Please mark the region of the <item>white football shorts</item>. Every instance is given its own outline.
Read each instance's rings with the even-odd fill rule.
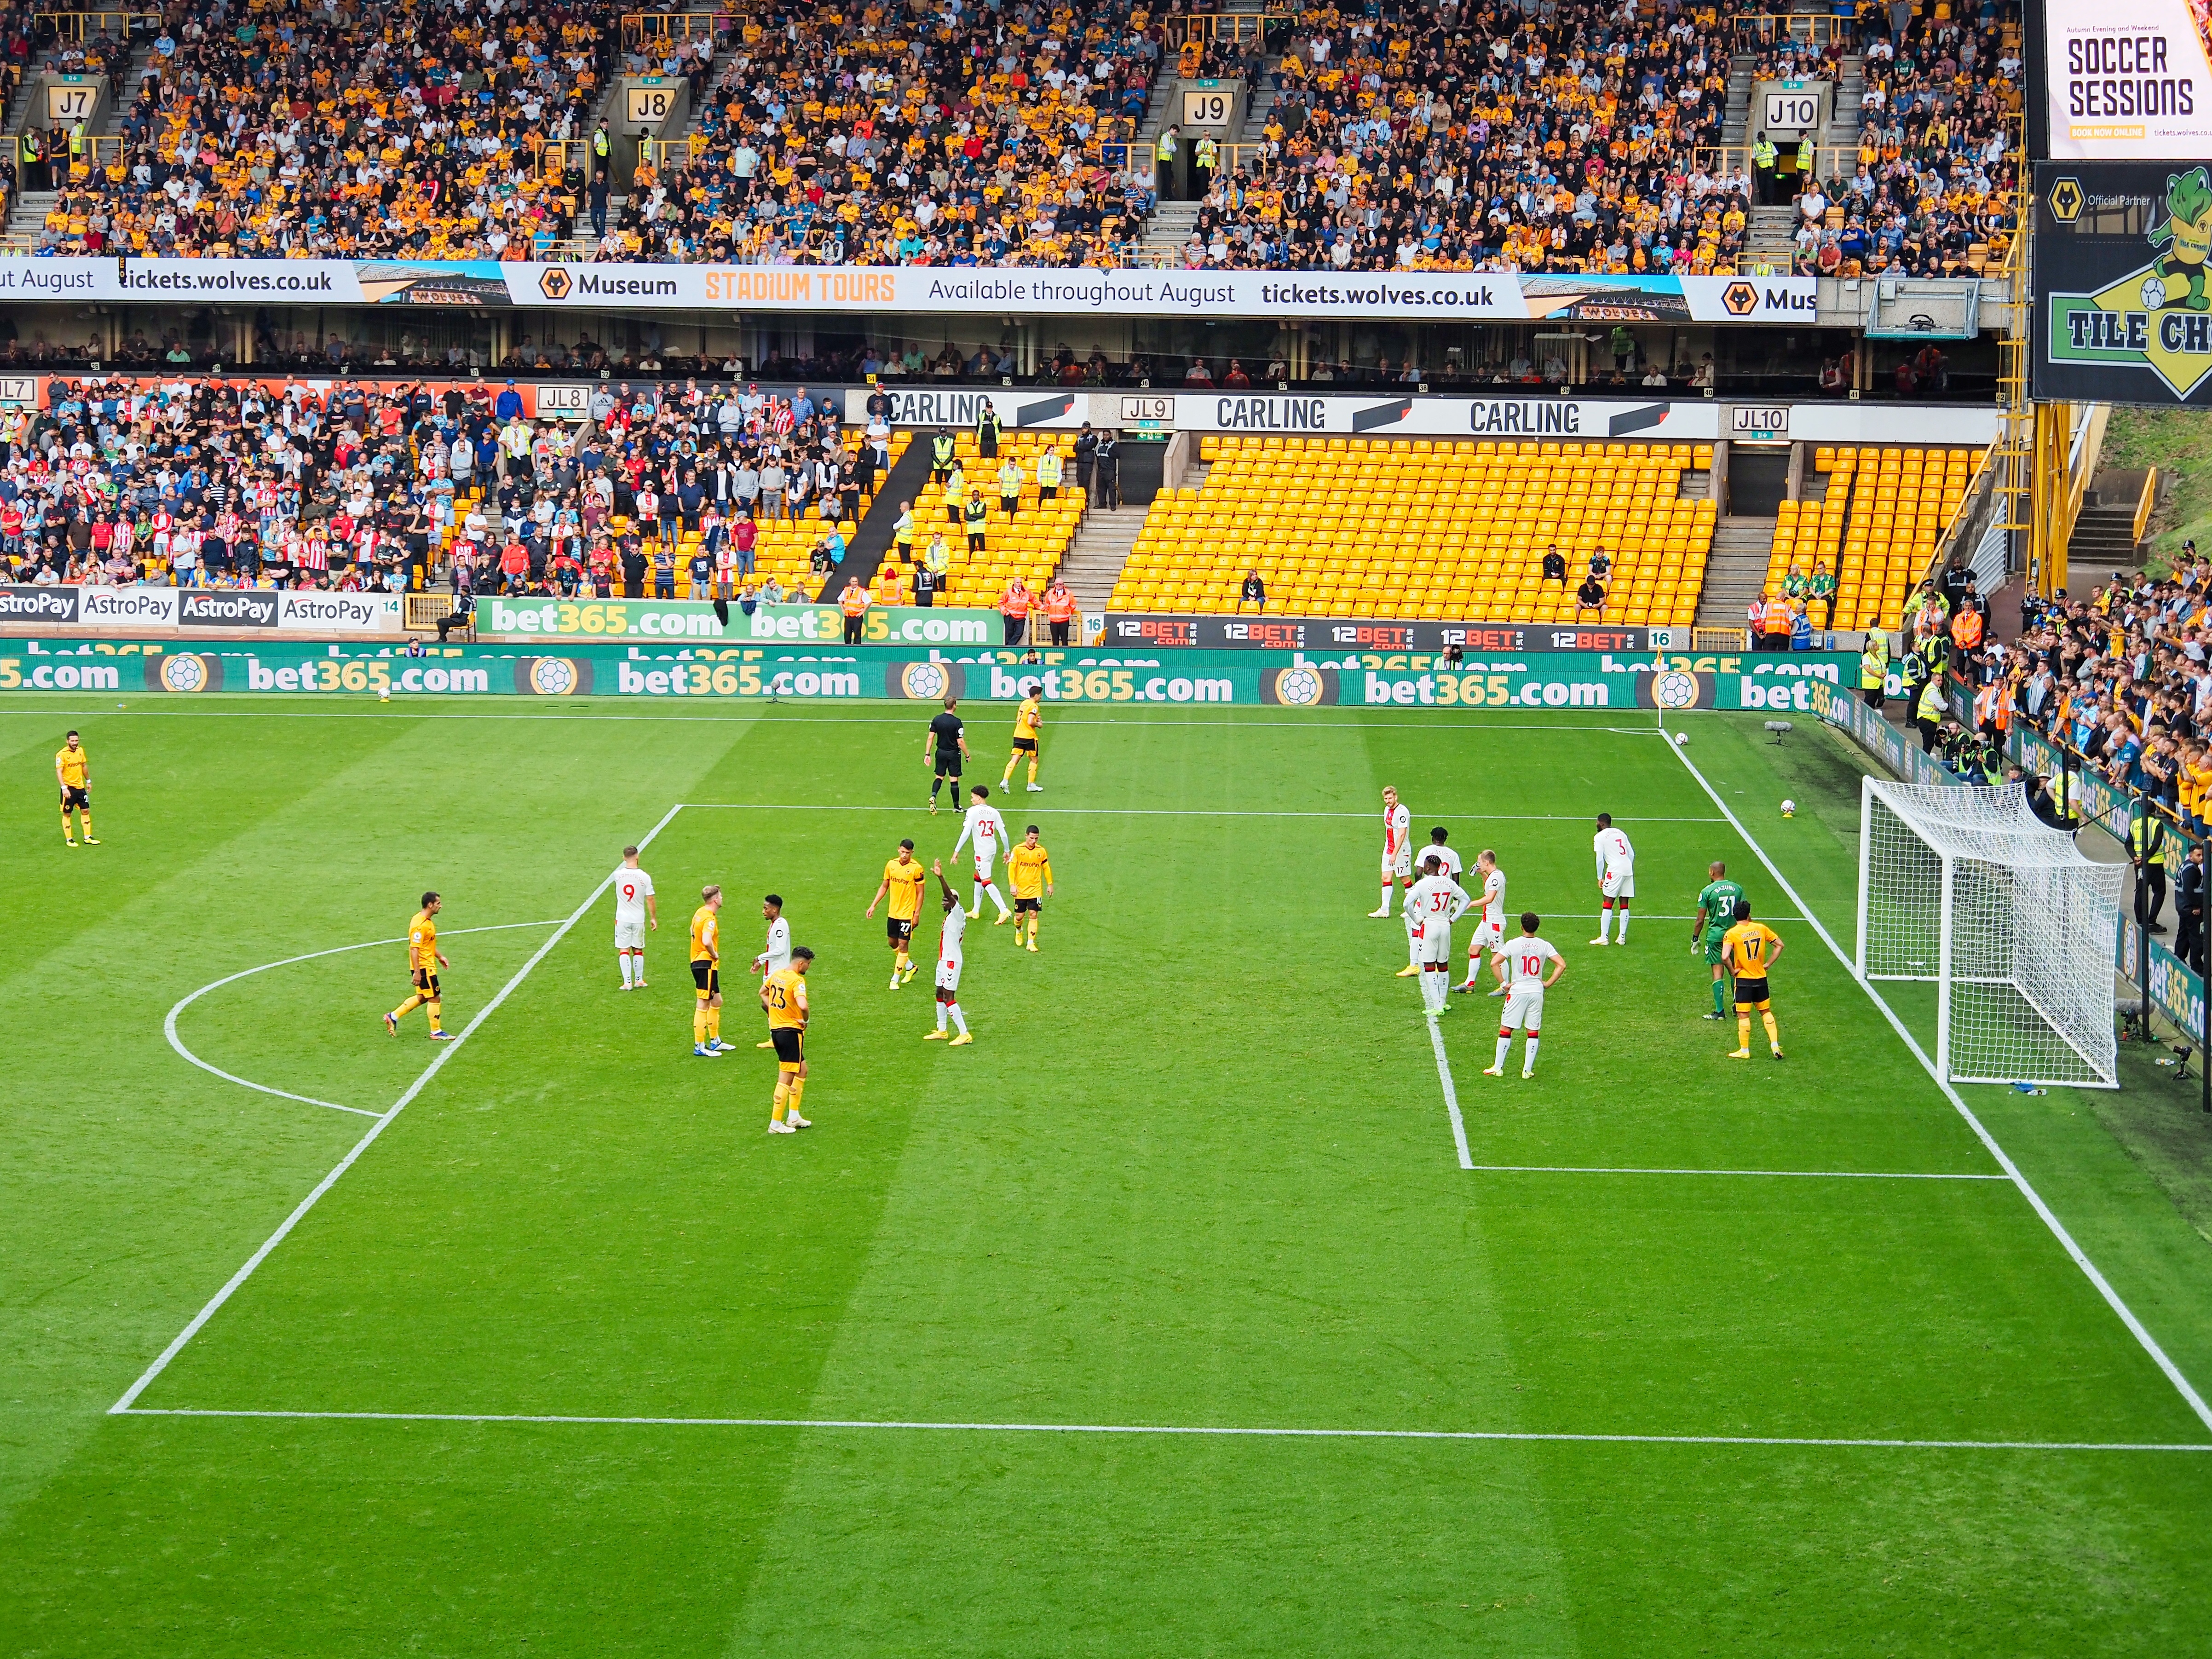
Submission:
[[[1524,982],[1509,991],[1501,1017],[1501,1028],[1505,1030],[1523,1029],[1534,1034],[1540,1030],[1544,992],[1539,985]]]
[[[1496,951],[1503,948],[1504,935],[1503,921],[1485,920],[1477,925],[1469,948],[1469,955],[1474,955],[1486,949]]]
[[[935,978],[935,988],[940,991],[957,993],[959,985],[963,964],[959,960],[948,963],[939,960]]]
[[[1410,876],[1412,869],[1412,848],[1408,844],[1401,847],[1395,855],[1385,855],[1381,861],[1381,876],[1385,882],[1394,878],[1403,878]]]
[[[1602,896],[1611,899],[1629,899],[1634,896],[1632,870],[1613,869],[1608,871],[1601,880],[1601,890]]]
[[[978,854],[975,859],[974,865],[975,880],[986,884],[993,884],[994,878],[994,856]]]
[[[646,922],[642,918],[630,921],[617,920],[615,927],[615,946],[618,951],[643,949],[646,943]]]
[[[1426,963],[1448,963],[1451,957],[1451,927],[1440,917],[1425,923],[1423,931],[1417,942],[1419,960]]]

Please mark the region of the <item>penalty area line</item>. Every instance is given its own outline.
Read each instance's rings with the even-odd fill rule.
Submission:
[[[1602,1176],[1704,1176],[1789,1179],[1917,1181],[2005,1182],[2009,1179],[2002,1173],[1805,1170],[1594,1166],[1534,1166],[1486,1164],[1463,1166],[1478,1171]]]
[[[452,1058],[598,902],[616,878],[610,871],[448,1044],[445,1044],[390,1108],[374,1120],[365,1133],[204,1306],[108,1410],[110,1415],[128,1413],[144,1391],[295,1228],[321,1199],[426,1087]],[[684,809],[680,804],[671,806],[637,844],[643,849]]]
[[[1680,744],[1670,742],[1665,745],[1694,778],[1854,982],[1864,991],[1899,1037],[2064,1250],[2208,1431],[2212,1431],[2212,1408],[2075,1239],[2032,1184],[1936,1064],[1898,1014],[1871,982],[1861,975],[1851,954],[1844,951],[1765,851]]]
[[[1438,1020],[1432,1015],[1425,1018],[1461,1169],[1474,1170],[1455,1087]]]
[[[817,1431],[1297,1439],[1473,1442],[1864,1449],[2185,1454],[2212,1454],[2212,1443],[2014,1441],[1927,1438],[1566,1432],[1559,1431],[1148,1425],[1110,1425],[698,1417],[118,1407],[109,1414],[151,1418],[510,1425],[722,1428]]]

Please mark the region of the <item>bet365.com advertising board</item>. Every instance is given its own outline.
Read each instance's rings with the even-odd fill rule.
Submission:
[[[2038,399],[2203,405],[2212,403],[2212,167],[2198,162],[2046,164],[2036,166],[2033,393]]]
[[[988,651],[927,656],[888,647],[846,650],[737,646],[661,648],[564,641],[554,653],[477,645],[434,649],[418,658],[391,647],[227,643],[193,652],[143,641],[21,641],[0,648],[0,690],[163,696],[234,694],[405,699],[428,696],[617,697],[668,702],[784,700],[814,702],[878,700],[934,705],[947,696],[977,702],[1013,702],[1035,685],[1049,704],[1216,705],[1681,713],[1744,709],[1809,711],[1815,686],[1842,684],[1857,659],[1842,653],[1658,657],[1570,653],[1475,659],[1449,667],[1427,653],[1345,653],[1177,651],[1152,656],[1100,651]]]

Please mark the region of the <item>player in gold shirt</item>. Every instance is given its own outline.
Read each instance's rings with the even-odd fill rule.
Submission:
[[[1784,1059],[1777,1021],[1770,1007],[1768,974],[1784,949],[1784,942],[1764,925],[1753,921],[1751,906],[1747,899],[1738,899],[1734,908],[1735,923],[1723,936],[1723,948],[1735,981],[1735,1001],[1740,1046],[1728,1057],[1748,1060],[1752,1009],[1759,1012],[1774,1060]]]
[[[1010,850],[1007,858],[1008,876],[1013,890],[1017,944],[1022,944],[1025,917],[1027,950],[1036,952],[1042,900],[1053,891],[1053,878],[1048,854],[1040,844],[1038,826],[1028,825],[1024,841]]]
[[[876,904],[888,897],[887,921],[888,942],[895,955],[889,989],[898,989],[917,971],[910,955],[910,939],[918,917],[921,891],[928,876],[914,854],[915,842],[902,839],[894,857],[885,864],[881,884],[864,914],[872,920]]]
[[[720,1041],[720,1024],[722,999],[719,981],[719,911],[724,900],[719,884],[709,884],[702,889],[702,903],[692,916],[690,930],[690,959],[695,981],[694,1055],[713,1058],[734,1048]]]
[[[399,1019],[419,1006],[426,1007],[432,1041],[450,1040],[452,1035],[442,1029],[440,969],[451,964],[437,948],[434,918],[442,908],[441,896],[429,890],[422,896],[422,908],[410,921],[408,935],[409,963],[412,994],[398,1008],[384,1016],[388,1032],[397,1036]]]
[[[73,807],[77,812],[84,845],[100,845],[94,836],[89,799],[88,756],[80,743],[80,733],[73,729],[66,733],[64,745],[55,756],[56,772],[60,792],[60,816],[66,844],[74,848],[77,843],[71,833],[70,812]]]
[[[788,1133],[811,1125],[799,1111],[808,1072],[804,1054],[804,1036],[811,1012],[804,980],[815,954],[802,945],[792,950],[790,965],[769,974],[759,994],[778,1061],[777,1080],[773,1100],[769,1133]]]
[[[1042,791],[1037,781],[1039,758],[1038,735],[1042,720],[1042,682],[1032,680],[1024,684],[1024,696],[1018,708],[1011,751],[1002,780],[1002,788],[1010,789],[1015,768],[1025,753],[1028,760],[1028,790],[1033,793]]]

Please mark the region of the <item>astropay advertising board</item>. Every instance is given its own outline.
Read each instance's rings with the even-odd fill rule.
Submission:
[[[1817,279],[1790,276],[1523,276],[1510,272],[1338,273],[1033,267],[894,267],[219,259],[56,258],[0,261],[0,299],[101,301],[511,307],[542,309],[779,312],[1129,317],[1218,317],[1502,321],[1809,323],[1816,313]]]
[[[2052,159],[2171,160],[2203,158],[2212,154],[2212,47],[2205,17],[2193,0],[2046,0],[2044,48],[2049,154]]]

